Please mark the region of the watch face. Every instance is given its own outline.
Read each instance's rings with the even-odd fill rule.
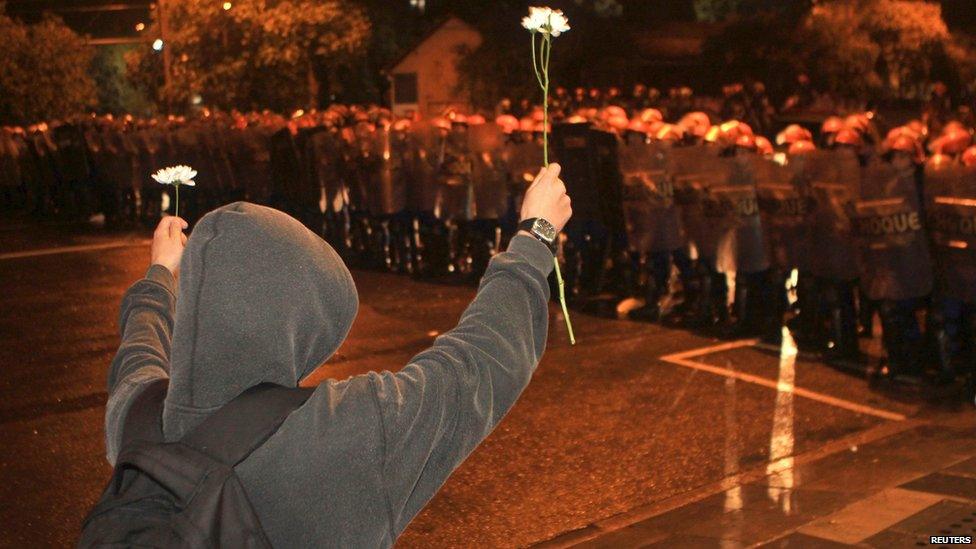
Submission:
[[[541,218],[539,218],[534,222],[532,231],[550,242],[555,240],[557,235],[555,227],[546,220]]]

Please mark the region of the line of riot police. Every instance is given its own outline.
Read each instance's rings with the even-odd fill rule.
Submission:
[[[707,113],[693,112],[670,124],[652,107],[630,116],[618,106],[578,111],[551,127],[551,146],[574,204],[574,217],[562,235],[560,248],[569,298],[577,308],[617,313],[623,301],[639,304],[627,316],[697,329],[728,337],[759,337],[778,342],[785,321],[799,344],[842,366],[862,367],[858,338],[871,335],[874,315],[880,317],[887,362],[875,373],[914,380],[928,367],[945,382],[961,371],[971,377],[976,343],[976,154],[969,129],[948,123],[940,136],[928,136],[918,121],[893,129],[883,138],[867,113],[826,120],[817,133],[793,124],[777,134],[775,145],[740,121],[715,122]],[[397,119],[381,108],[334,107],[286,119],[269,113],[147,120],[94,118],[18,131],[6,129],[0,139],[0,198],[5,206],[26,208],[36,214],[79,219],[101,212],[110,225],[150,224],[171,207],[165,188],[150,181],[150,172],[171,164],[189,164],[199,172],[197,187],[181,196],[181,213],[191,221],[217,205],[238,199],[268,204],[288,212],[325,237],[353,263],[414,275],[477,277],[514,231],[521,193],[537,171],[541,157],[541,118],[503,115],[492,121],[456,113],[424,121]]]

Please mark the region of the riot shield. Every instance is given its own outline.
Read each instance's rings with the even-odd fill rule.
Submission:
[[[912,166],[900,169],[879,159],[875,159],[863,168],[859,195],[851,208],[860,258],[861,285],[871,300],[900,300],[923,297],[931,292],[933,282],[928,243],[924,228],[918,194]]]
[[[301,128],[292,138],[292,147],[297,177],[289,186],[291,190],[289,192],[290,200],[295,201],[294,207],[299,207],[305,212],[320,211],[321,189],[316,176],[310,152],[312,147],[311,142],[315,134],[324,130],[320,128],[313,128]]]
[[[595,133],[588,125],[576,124],[558,124],[553,127],[551,138],[552,153],[561,166],[561,176],[573,204],[573,220],[578,221],[586,221],[601,220],[603,216],[600,206],[601,200],[598,189],[599,176],[596,156]],[[534,164],[524,163],[520,171],[524,170],[522,175],[531,174],[529,181],[538,173],[543,161],[540,150],[539,155],[533,159]]]
[[[207,147],[219,186],[222,203],[229,197],[233,197],[236,190],[240,188],[234,176],[229,156],[228,134],[229,129],[214,121],[209,124],[205,133]]]
[[[808,182],[810,192],[808,221],[810,241],[817,257],[809,262],[811,275],[835,280],[852,281],[858,277],[857,252],[848,208],[857,194],[861,169],[854,152],[841,150],[818,151],[806,153],[803,165],[803,178]]]
[[[411,174],[407,191],[407,208],[414,212],[433,212],[437,202],[437,188],[436,171],[441,148],[443,141],[438,128],[426,122],[420,122],[412,125],[408,138],[407,150],[409,155],[407,162]]]
[[[644,254],[651,252],[651,243],[654,238],[652,224],[652,192],[655,175],[652,171],[652,146],[643,140],[637,141],[630,140],[623,143],[618,150],[618,158],[622,181],[622,204],[628,248],[632,251]]]
[[[592,141],[595,179],[594,189],[597,196],[600,215],[599,220],[613,235],[624,235],[624,222],[621,179],[617,155],[618,139],[615,134],[591,129],[590,137]]]
[[[357,212],[367,212],[370,205],[371,183],[377,179],[377,173],[380,168],[381,158],[373,154],[372,147],[372,140],[373,134],[362,131],[356,133],[350,145],[350,156],[345,178],[349,205],[351,210]]]
[[[930,163],[925,168],[925,202],[927,226],[931,241],[937,291],[943,296],[971,303],[976,302],[976,217],[976,168],[963,166],[956,163],[942,162]]]
[[[320,194],[324,201],[324,210],[336,212],[342,209],[345,198],[342,188],[342,179],[340,174],[341,150],[336,136],[326,128],[315,128],[319,130],[310,134],[306,141],[306,160],[310,179],[315,187],[319,189]]]
[[[84,136],[79,127],[72,125],[63,125],[52,129],[52,137],[56,145],[59,171],[64,180],[72,184],[80,184],[87,181],[89,177],[89,167]]]
[[[520,211],[522,198],[526,189],[532,183],[542,167],[543,148],[535,139],[525,141],[508,141],[502,151],[503,168],[507,174],[508,188],[509,194],[513,196],[514,207],[516,212]],[[564,164],[561,177],[565,180],[567,169]],[[576,213],[574,203],[574,218]]]
[[[117,129],[110,134],[110,145],[107,149],[109,153],[109,179],[113,181],[115,187],[118,191],[127,193],[132,187],[135,179],[134,168],[134,156],[135,148],[129,135],[121,129]]]
[[[680,212],[675,199],[673,182],[668,175],[667,169],[671,147],[661,144],[655,144],[651,151],[651,191],[650,195],[652,207],[652,233],[654,237],[651,243],[651,252],[670,252],[678,249],[686,244],[686,237],[681,221]]]
[[[370,173],[368,201],[369,212],[373,215],[392,215],[404,210],[406,206],[406,191],[402,167],[404,159],[404,135],[399,132],[393,132],[385,128],[379,128],[371,135],[371,155],[375,160],[374,169]]]
[[[671,148],[667,156],[667,175],[671,183],[682,226],[688,239],[695,247],[700,260],[714,264],[718,251],[719,239],[729,224],[728,213],[721,203],[711,194],[710,189],[721,185],[725,178],[723,161],[718,156],[718,149],[714,147],[700,146]]]
[[[270,204],[272,189],[272,165],[271,161],[272,141],[272,128],[266,126],[246,127],[242,132],[242,145],[246,148],[242,153],[243,162],[240,167],[239,176],[243,181],[245,199],[261,204]]]
[[[218,148],[213,126],[210,122],[199,121],[192,125],[198,137],[198,164],[193,165],[201,176],[205,173],[208,183],[200,186],[195,190],[193,199],[203,212],[222,203],[222,197],[227,187],[226,176],[219,160]]]
[[[721,233],[716,260],[720,271],[725,272],[754,273],[763,271],[769,268],[758,205],[756,189],[756,166],[763,158],[750,154],[731,157],[720,158],[721,171],[726,176],[721,183],[708,189],[708,194],[715,210],[714,223],[725,230]]]
[[[473,178],[473,159],[469,147],[467,129],[462,127],[455,127],[447,135],[440,150],[439,161],[437,173],[438,193],[435,215],[440,219],[473,220],[473,201],[474,195]]]
[[[272,135],[270,140],[271,148],[270,160],[271,164],[271,185],[272,205],[284,210],[294,212],[294,208],[301,195],[301,167],[292,135],[288,128],[282,128]]]
[[[12,188],[20,187],[21,183],[20,160],[19,158],[20,152],[14,137],[10,135],[0,132],[0,186]]]
[[[762,159],[755,164],[757,196],[769,260],[772,266],[783,272],[789,272],[792,268],[804,269],[808,266],[805,260],[809,252],[808,247],[809,241],[806,220],[808,203],[802,178],[798,175],[802,172],[802,155],[789,160],[785,166],[768,159]]]
[[[666,163],[666,149],[656,144],[631,138],[618,148],[618,157],[622,179],[622,204],[629,248],[640,253],[671,251],[681,246],[680,227],[673,195],[673,184],[667,176]]]
[[[472,207],[474,219],[498,219],[504,216],[508,208],[508,192],[501,151],[505,135],[497,124],[486,123],[473,126],[468,129],[469,149],[472,156],[473,203]]]

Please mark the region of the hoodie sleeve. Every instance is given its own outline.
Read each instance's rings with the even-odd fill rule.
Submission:
[[[371,374],[375,386],[384,437],[383,475],[394,539],[433,496],[453,471],[493,429],[513,405],[528,383],[544,351],[547,339],[549,288],[547,278],[553,267],[553,255],[546,246],[531,236],[515,235],[507,251],[492,259],[482,280],[476,297],[463,314],[457,327],[438,337],[432,347],[414,357],[410,364],[397,373]]]
[[[121,344],[111,364],[108,376],[108,399],[105,420],[107,458],[113,465],[118,454],[122,427],[131,402],[147,384],[157,379],[168,377],[170,352],[176,296],[176,281],[173,275],[167,268],[160,265],[152,265],[144,278],[138,281],[129,288],[123,297],[120,314]]]

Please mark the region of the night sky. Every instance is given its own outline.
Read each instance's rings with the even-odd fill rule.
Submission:
[[[37,20],[46,10],[60,15],[76,32],[96,38],[126,37],[135,39],[139,34],[134,27],[140,22],[149,23],[152,2],[148,0],[7,0],[7,13],[27,21]],[[693,12],[691,0],[617,0],[626,7],[627,18],[660,21],[666,19],[685,19]],[[976,10],[972,10],[972,0],[941,0],[944,18],[951,28],[972,32],[976,30]],[[445,11],[453,11],[452,6],[460,7],[457,11],[464,12],[464,4],[469,3],[483,5],[484,0],[427,0],[428,11],[435,15]],[[397,4],[408,4],[410,0],[382,0],[392,8]],[[91,11],[94,7],[111,8],[103,11]],[[371,0],[363,0],[368,4],[376,4]]]

